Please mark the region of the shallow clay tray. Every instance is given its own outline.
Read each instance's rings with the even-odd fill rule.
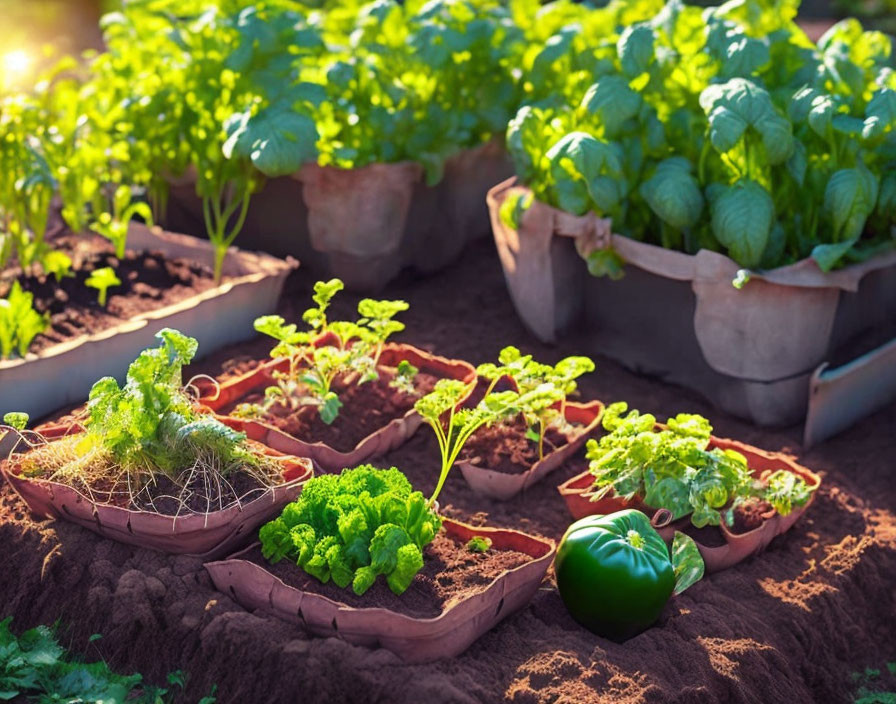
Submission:
[[[23,477],[10,471],[8,458],[0,462],[0,472],[35,515],[70,521],[108,538],[140,547],[153,549],[168,553],[198,555],[210,559],[226,554],[237,546],[242,538],[282,510],[284,506],[298,497],[303,486],[313,475],[312,465],[309,459],[289,456],[264,448],[268,453],[282,462],[284,483],[269,489],[255,499],[206,514],[190,513],[178,516],[168,516],[153,512],[129,509],[95,502],[71,487],[54,481]],[[41,427],[40,434],[49,441],[82,431],[78,425]]]
[[[495,548],[516,550],[532,556],[532,561],[503,573],[484,587],[482,591],[448,607],[436,618],[416,618],[382,608],[353,608],[320,595],[288,586],[261,566],[242,558],[254,545],[226,560],[207,563],[205,566],[218,590],[230,595],[249,611],[259,609],[301,626],[314,635],[340,638],[354,644],[389,649],[407,662],[424,662],[458,655],[504,618],[525,606],[536,591],[553,559],[556,547],[552,541],[509,530],[475,527],[444,518],[443,525],[449,537],[465,543],[474,536],[488,536]]]
[[[397,448],[410,438],[423,422],[421,416],[411,408],[404,416],[394,419],[383,427],[364,438],[350,452],[341,452],[322,442],[309,443],[299,439],[268,423],[259,420],[238,418],[231,416],[216,416],[223,422],[233,428],[246,433],[250,438],[280,452],[292,455],[311,458],[320,471],[331,473],[353,466]],[[386,344],[380,359],[381,365],[396,366],[404,359],[420,370],[438,377],[461,380],[472,387],[477,377],[475,369],[466,362],[432,355],[410,345],[402,344]],[[251,392],[275,384],[272,372],[287,369],[285,362],[274,361],[263,365],[249,373],[221,383],[216,395],[205,393],[199,400],[200,404],[215,412],[238,401]]]
[[[500,500],[507,500],[539,481],[561,466],[575,454],[599,425],[605,407],[599,400],[584,404],[570,402],[566,403],[565,416],[567,422],[583,425],[575,439],[550,453],[542,459],[533,464],[527,471],[516,474],[501,472],[466,461],[457,463],[466,481],[476,493]]]
[[[719,527],[726,542],[724,546],[708,547],[695,540],[705,563],[707,572],[724,570],[763,550],[774,538],[790,529],[811,504],[815,494],[814,490],[804,507],[796,508],[786,517],[773,512],[768,514],[761,526],[746,533],[734,534],[723,523]],[[589,515],[604,515],[628,508],[635,508],[651,516],[658,510],[645,506],[637,497],[631,501],[611,496],[592,502],[594,477],[587,470],[557,487],[573,517],[577,520]],[[733,440],[712,437],[710,443],[710,448],[731,449],[744,455],[754,475],[760,478],[777,470],[782,469],[793,473],[804,479],[811,489],[821,485],[821,477],[779,454],[767,452]],[[686,516],[673,523],[659,524],[657,530],[667,542],[671,542],[676,530],[680,530],[688,524],[690,517]]]

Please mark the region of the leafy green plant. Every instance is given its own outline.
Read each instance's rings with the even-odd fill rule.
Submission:
[[[76,702],[88,704],[101,704],[105,702],[132,702],[136,704],[163,704],[174,700],[176,690],[146,685],[141,674],[121,675],[113,672],[105,662],[84,662],[66,652],[50,628],[41,625],[17,636],[10,631],[11,617],[0,621],[0,699],[20,701],[27,697],[29,701],[46,702]],[[183,672],[168,675],[168,684],[182,689],[185,682]],[[214,695],[203,698],[203,704],[214,704]]]
[[[782,470],[774,473],[763,482],[753,477],[745,457],[734,450],[709,449],[712,427],[702,415],[680,414],[668,419],[665,429],[656,429],[656,417],[633,410],[626,415],[627,403],[615,403],[606,408],[602,426],[610,432],[598,441],[588,440],[587,451],[591,472],[595,477],[593,501],[612,494],[627,500],[640,497],[648,507],[670,510],[674,520],[690,514],[693,526],[717,525],[723,521],[729,526],[733,524],[733,507],[742,502],[755,499],[767,501],[782,515],[788,515],[794,508],[807,504],[813,489],[799,476]]]
[[[509,124],[506,141],[520,179],[531,187],[535,198],[578,216],[590,211],[611,219],[615,233],[694,254],[701,248],[725,253],[746,269],[769,269],[812,257],[823,271],[867,258],[893,246],[896,183],[891,175],[896,154],[896,93],[889,40],[878,32],[864,32],[855,19],[838,23],[814,46],[794,22],[797,0],[777,2],[773,11],[763,0],[749,0],[702,9],[671,0],[656,14],[612,26],[608,39],[584,54],[592,69],[555,84],[555,96],[525,104]],[[603,252],[590,253],[592,274],[619,274],[619,266]],[[551,48],[562,63],[580,34],[561,30]],[[518,222],[521,202],[506,205],[505,222]]]
[[[115,247],[115,254],[120,259],[125,256],[130,221],[138,215],[144,219],[148,225],[152,225],[152,213],[149,205],[143,202],[132,202],[133,194],[131,187],[123,185],[116,188],[111,198],[111,207],[102,208],[93,214],[97,217],[90,225],[90,229],[112,242]]]
[[[18,281],[14,281],[6,298],[0,300],[0,359],[9,359],[15,351],[21,358],[26,355],[35,337],[44,332],[50,325],[48,314],[40,314],[33,308],[33,294],[22,289]]]
[[[343,589],[350,584],[356,594],[363,595],[374,583],[379,575],[384,575],[390,589],[400,596],[423,566],[423,548],[431,542],[441,527],[441,521],[420,492],[414,491],[406,477],[396,468],[382,470],[365,464],[337,475],[318,476],[308,482],[297,500],[285,507],[280,517],[262,527],[259,533],[264,557],[274,563],[285,558],[293,560],[310,575],[325,583],[331,580]]]
[[[405,301],[379,301],[364,299],[357,304],[360,317],[357,323],[329,320],[326,314],[332,299],[344,286],[340,279],[316,282],[312,298],[316,306],[306,310],[302,317],[311,330],[299,331],[295,324],[287,324],[281,316],[263,316],[255,321],[254,329],[275,339],[279,343],[271,350],[271,358],[285,362],[286,371],[276,370],[272,374],[277,384],[267,389],[264,402],[258,407],[244,405],[236,409],[236,415],[258,416],[277,403],[293,410],[305,405],[318,405],[321,420],[330,425],[338,416],[342,403],[332,387],[337,377],[354,373],[359,385],[379,378],[377,367],[385,343],[390,336],[404,329],[404,324],[393,319],[395,315],[409,308]],[[413,389],[413,381],[416,371],[410,364],[398,368],[398,374],[393,382],[398,388]]]
[[[98,290],[98,302],[100,306],[105,307],[107,300],[107,294],[110,287],[121,285],[121,281],[117,276],[111,267],[104,267],[93,270],[90,275],[85,281],[85,285]]]
[[[488,363],[480,365],[477,369],[478,375],[490,381],[485,396],[490,395],[500,380],[506,378],[511,380],[519,394],[520,411],[529,429],[526,437],[538,443],[539,459],[544,458],[544,441],[546,432],[552,425],[566,427],[565,409],[568,396],[577,390],[577,378],[596,369],[594,363],[590,358],[582,356],[567,357],[553,366],[536,362],[531,355],[523,355],[518,348],[509,345],[500,351],[498,364]]]

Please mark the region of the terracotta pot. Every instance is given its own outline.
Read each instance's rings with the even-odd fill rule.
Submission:
[[[114,376],[121,382],[134,358],[143,350],[158,345],[154,335],[165,326],[182,330],[198,340],[200,357],[228,345],[249,339],[255,334],[252,324],[256,318],[275,309],[286,278],[298,264],[295,260],[284,261],[262,254],[256,254],[230,248],[223,264],[223,273],[231,279],[213,288],[157,310],[137,315],[113,328],[81,336],[53,346],[37,354],[28,354],[25,358],[0,361],[0,416],[13,411],[27,412],[32,418],[42,417],[62,407],[84,401],[94,381],[102,376]],[[160,251],[169,257],[183,257],[212,267],[214,249],[208,242],[131,223],[127,249],[138,251]]]
[[[174,516],[98,503],[71,487],[55,481],[20,476],[12,470],[9,458],[0,461],[0,471],[16,492],[34,513],[40,516],[70,521],[112,540],[169,553],[198,555],[210,559],[226,554],[234,549],[259,526],[281,512],[284,506],[297,498],[303,486],[313,475],[311,460],[289,456],[265,448],[266,454],[276,457],[283,467],[283,483],[268,490],[246,503],[232,505],[224,509],[204,514],[196,513]],[[40,434],[50,442],[84,430],[76,425],[54,425],[40,427]]]
[[[261,420],[236,418],[232,416],[216,415],[220,420],[231,427],[246,433],[250,438],[280,452],[312,459],[319,471],[330,473],[338,472],[347,467],[352,467],[397,448],[413,435],[423,422],[418,413],[411,408],[403,417],[394,419],[383,427],[364,438],[350,451],[344,453],[321,442],[310,443],[299,439]],[[382,365],[395,366],[402,360],[407,360],[421,371],[443,378],[458,379],[472,386],[476,378],[475,369],[465,361],[451,360],[430,354],[410,345],[400,344],[386,344],[380,359]],[[206,388],[199,400],[200,404],[214,412],[237,402],[248,394],[274,384],[272,372],[286,369],[287,365],[273,361],[259,367],[253,371],[222,383],[217,390]]]
[[[425,662],[459,655],[477,639],[507,616],[524,607],[535,593],[553,559],[555,548],[553,541],[537,538],[517,531],[474,527],[445,518],[443,524],[449,536],[463,542],[476,535],[490,537],[493,547],[520,551],[532,556],[532,561],[502,574],[483,587],[481,592],[450,605],[436,618],[416,618],[381,608],[354,608],[314,593],[302,591],[286,585],[260,565],[241,559],[247,549],[224,561],[212,562],[205,565],[217,588],[232,597],[251,612],[257,609],[269,612],[318,636],[340,638],[354,644],[388,649],[407,662]]]
[[[696,390],[727,411],[761,425],[788,425],[806,418],[812,372],[852,340],[896,316],[896,251],[832,272],[823,274],[812,259],[768,271],[751,273],[751,281],[739,291],[731,283],[741,267],[725,255],[705,250],[690,255],[612,234],[612,223],[591,213],[579,218],[535,200],[522,216],[519,231],[509,227],[499,218],[500,207],[510,195],[532,195],[512,178],[494,187],[488,196],[493,233],[511,296],[521,319],[544,342],[573,329],[581,334],[587,351],[608,355],[639,373],[647,373]],[[617,281],[589,275],[582,255],[611,247],[626,263],[624,277]],[[842,413],[857,414],[845,403]],[[889,394],[896,394],[896,373]],[[869,399],[865,411],[874,410]]]
[[[595,401],[585,404],[567,402],[565,417],[568,422],[583,426],[572,441],[556,449],[532,465],[527,471],[515,475],[480,466],[470,461],[457,462],[466,481],[476,493],[500,500],[507,500],[539,481],[565,463],[582,447],[589,436],[599,427],[604,408],[602,402]]]
[[[719,526],[726,543],[722,546],[710,547],[696,541],[708,572],[724,570],[763,550],[774,538],[790,529],[814,501],[814,491],[807,504],[794,510],[785,517],[771,512],[761,526],[744,534],[734,534],[724,524]],[[607,496],[592,502],[594,477],[587,470],[557,487],[573,517],[577,520],[589,515],[604,515],[628,508],[635,508],[652,517],[658,510],[647,506],[636,496],[631,502],[615,496]],[[780,454],[770,453],[734,440],[712,437],[709,447],[735,450],[745,456],[754,475],[760,478],[774,471],[781,469],[794,473],[806,481],[809,486],[818,489],[822,479],[816,474]],[[670,544],[676,530],[680,530],[689,523],[690,518],[686,516],[673,523],[661,523],[655,526],[664,539]]]

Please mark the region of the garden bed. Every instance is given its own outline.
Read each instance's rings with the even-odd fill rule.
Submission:
[[[93,381],[103,376],[122,376],[131,360],[143,349],[154,345],[154,334],[163,327],[183,328],[199,340],[201,355],[252,336],[252,320],[275,307],[287,276],[298,265],[294,260],[284,261],[265,255],[230,249],[224,261],[222,283],[215,285],[208,274],[213,262],[213,249],[209,243],[189,237],[131,223],[127,248],[139,259],[142,252],[160,253],[176,272],[191,271],[190,286],[173,284],[175,274],[168,272],[170,298],[164,294],[151,305],[138,291],[140,313],[126,308],[121,316],[104,314],[87,305],[89,325],[81,330],[68,329],[60,322],[56,340],[51,335],[36,354],[0,362],[0,415],[16,410],[40,417],[66,405],[83,402]],[[94,294],[92,290],[75,285],[79,296]],[[115,305],[116,291],[110,290],[110,306]],[[58,315],[71,317],[71,307]],[[140,286],[135,283],[125,289],[131,291]]]
[[[892,577],[896,570],[896,497],[889,460],[896,409],[892,405],[827,444],[799,456],[799,462],[823,474],[824,483],[808,513],[789,533],[776,539],[762,555],[724,572],[708,576],[668,606],[657,626],[621,646],[584,632],[567,614],[549,578],[524,610],[505,620],[456,659],[425,665],[404,665],[390,652],[354,646],[338,639],[311,638],[295,626],[261,613],[250,614],[215,589],[198,559],[157,554],[108,541],[69,523],[35,522],[8,485],[0,486],[0,541],[7,567],[0,571],[0,598],[18,629],[62,619],[67,641],[123,670],[137,670],[161,683],[169,670],[182,669],[191,674],[186,701],[198,701],[217,682],[220,702],[263,700],[272,704],[293,701],[300,691],[307,701],[482,702],[614,701],[655,702],[849,701],[853,688],[851,673],[894,656],[892,637],[896,622]],[[460,263],[413,289],[393,285],[388,295],[409,300],[407,341],[448,356],[478,360],[493,359],[503,345],[515,344],[540,358],[555,359],[578,350],[574,341],[551,348],[532,342],[515,317],[491,244],[476,243]],[[457,474],[450,477],[440,498],[444,514],[470,523],[512,528],[558,540],[571,520],[555,485],[585,470],[584,452],[511,502],[493,502],[476,495]],[[710,416],[718,433],[767,449],[800,453],[798,430],[762,431],[714,410],[693,392],[637,377],[611,360],[598,357],[598,371],[580,384],[582,396],[610,400],[625,398],[639,408],[658,412],[684,410]],[[414,485],[425,491],[433,487],[438,470],[436,441],[421,431],[399,450],[386,455],[377,464],[403,466]],[[215,355],[191,369],[212,374],[268,353],[270,341],[259,340]],[[299,276],[297,289],[286,294],[279,313],[292,320],[312,279]],[[354,300],[334,302],[336,314],[353,311]],[[88,638],[99,631],[104,638],[89,644]],[[454,290],[465,290],[465,297],[444,295]]]

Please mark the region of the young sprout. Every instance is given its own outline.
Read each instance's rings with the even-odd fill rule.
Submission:
[[[21,431],[25,429],[29,421],[29,414],[22,412],[8,412],[3,417],[3,424],[4,424],[16,430]]]
[[[513,391],[493,392],[487,396],[474,408],[458,408],[462,400],[473,389],[459,380],[441,379],[431,393],[416,401],[415,408],[425,421],[434,431],[440,448],[441,460],[440,476],[434,491],[427,504],[430,508],[437,499],[451,469],[468,439],[482,426],[513,415],[518,412],[519,394]],[[447,413],[447,421],[442,420]]]
[[[492,540],[488,537],[476,535],[472,537],[466,544],[466,549],[471,552],[480,553],[485,553],[492,547]]]
[[[543,459],[545,433],[552,424],[564,425],[567,397],[577,389],[577,378],[596,369],[594,363],[590,358],[579,356],[565,358],[553,366],[534,361],[531,355],[523,355],[517,347],[509,346],[500,351],[498,364],[488,363],[480,365],[477,369],[478,375],[490,381],[485,396],[491,394],[500,380],[506,378],[511,380],[520,395],[521,412],[528,426],[527,437],[538,444],[539,459]]]
[[[6,299],[0,299],[0,359],[8,359],[14,351],[18,351],[19,356],[24,357],[36,336],[44,332],[49,326],[49,316],[45,314],[41,315],[33,308],[33,294],[22,290],[19,281],[14,281],[9,293]]]
[[[106,307],[108,288],[121,285],[121,281],[117,276],[111,267],[103,267],[92,271],[90,275],[85,282],[85,285],[98,290],[98,302],[101,307]]]
[[[389,385],[409,395],[417,395],[418,393],[414,384],[414,380],[419,372],[419,369],[406,360],[401,360],[397,368],[395,377]]]
[[[329,320],[327,312],[334,296],[345,287],[340,279],[316,282],[312,296],[315,306],[305,311],[302,318],[311,330],[300,332],[294,324],[287,325],[281,316],[264,316],[255,321],[255,329],[275,339],[278,343],[271,352],[271,358],[288,361],[287,370],[272,373],[278,385],[267,388],[262,408],[239,407],[238,414],[244,416],[257,416],[276,402],[294,410],[303,405],[318,405],[321,420],[328,424],[335,421],[343,404],[332,389],[333,383],[341,373],[358,385],[379,379],[377,367],[384,344],[390,335],[403,329],[405,325],[393,319],[396,314],[409,308],[405,301],[376,301],[364,298],[358,306],[361,317],[357,322]],[[410,365],[400,367],[392,385],[413,392],[413,378],[417,370]]]
[[[98,214],[95,220],[90,225],[90,229],[112,242],[115,248],[116,255],[119,259],[124,257],[126,252],[126,245],[130,221],[136,216],[142,217],[149,226],[153,224],[151,208],[144,202],[132,202],[133,194],[131,188],[125,185],[120,185],[114,192],[111,198],[111,207],[97,209]]]

